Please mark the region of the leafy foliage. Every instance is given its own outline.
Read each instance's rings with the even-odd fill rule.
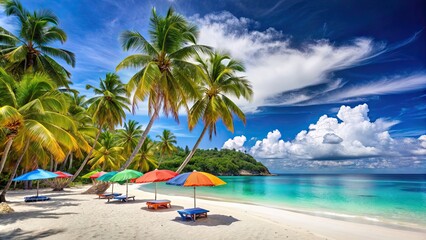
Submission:
[[[270,174],[268,169],[261,163],[256,161],[253,157],[245,153],[227,149],[219,150],[215,149],[205,150],[198,149],[194,155],[191,162],[185,167],[183,172],[186,172],[195,170],[208,172],[217,175],[241,175],[245,172],[255,175],[266,175]],[[172,156],[165,157],[160,168],[165,169],[175,170],[180,166],[186,155],[184,149],[178,147],[178,151]]]

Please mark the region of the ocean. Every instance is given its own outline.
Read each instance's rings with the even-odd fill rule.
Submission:
[[[197,187],[197,198],[208,198],[218,200],[223,199],[227,201],[233,201],[279,208],[310,214],[333,218],[377,224],[388,224],[400,226],[426,228],[426,174],[364,174],[360,175],[344,174],[286,174],[274,176],[229,176],[219,177],[228,184],[222,186],[212,187]],[[172,186],[159,183],[157,192],[187,196],[193,196],[193,188]],[[144,190],[153,191],[153,183],[140,187]]]

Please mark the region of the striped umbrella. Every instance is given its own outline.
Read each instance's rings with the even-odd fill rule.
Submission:
[[[166,182],[166,184],[173,185],[188,187],[193,187],[194,189],[194,209],[196,206],[196,187],[205,186],[217,186],[226,184],[226,182],[225,182],[219,178],[209,173],[203,172],[198,172],[194,170],[193,172],[184,173],[179,175],[172,179]]]

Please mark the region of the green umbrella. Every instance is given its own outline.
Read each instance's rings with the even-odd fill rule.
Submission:
[[[128,197],[128,180],[137,178],[143,175],[141,172],[129,169],[127,169],[120,172],[119,172],[109,179],[110,182],[119,182],[126,181],[126,197]]]
[[[113,171],[109,172],[97,178],[96,180],[101,181],[107,182],[110,181],[111,178],[119,172],[116,171]],[[114,193],[113,191],[114,183],[112,183],[112,194]],[[120,184],[124,183],[124,180],[123,182],[119,182]]]
[[[99,170],[96,170],[92,171],[82,176],[82,178],[91,178],[89,177],[96,173],[101,172]]]

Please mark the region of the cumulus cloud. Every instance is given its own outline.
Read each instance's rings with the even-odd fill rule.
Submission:
[[[367,168],[398,166],[404,165],[415,164],[414,162],[423,163],[426,155],[426,135],[417,138],[392,138],[389,133],[389,129],[400,122],[381,118],[371,121],[368,115],[369,109],[367,104],[363,104],[352,108],[348,106],[341,106],[337,114],[337,118],[324,115],[320,117],[316,123],[310,124],[307,130],[300,131],[294,139],[290,141],[285,141],[281,139],[281,132],[277,129],[269,132],[264,139],[256,141],[255,145],[250,148],[250,153],[256,158],[261,159],[277,167],[290,165],[294,167],[300,166],[309,167],[340,166],[350,166],[356,168],[362,167]],[[234,142],[230,138],[225,145]],[[240,141],[239,147],[243,147]]]
[[[324,135],[323,139],[323,143],[330,144],[338,144],[342,142],[344,140],[335,134],[333,133],[328,133]]]
[[[242,136],[236,136],[232,139],[228,139],[223,145],[222,149],[232,149],[243,152],[246,150],[243,146],[247,139],[246,138],[243,134]]]
[[[345,85],[342,79],[333,79],[332,72],[368,63],[374,58],[395,48],[384,44],[375,42],[368,38],[357,38],[343,45],[335,45],[324,39],[305,44],[300,48],[292,47],[291,36],[286,36],[280,31],[270,28],[264,31],[248,30],[255,28],[257,23],[250,19],[242,17],[238,18],[228,12],[222,12],[218,14],[209,14],[202,17],[198,16],[191,17],[200,28],[199,43],[211,46],[217,49],[228,52],[234,57],[244,62],[246,66],[246,72],[244,73],[251,82],[255,90],[254,98],[251,103],[235,100],[246,111],[256,111],[259,106],[318,104],[322,102],[313,100],[326,98],[327,102],[343,102],[349,98],[354,98],[376,94],[382,94],[409,91],[420,87],[425,84],[425,74],[416,75],[412,77],[408,76],[397,79],[387,79],[370,84],[353,87],[347,90],[347,93],[334,95],[340,91],[333,92],[333,90],[340,89]],[[320,91],[310,92],[305,88],[318,85],[322,86]],[[407,44],[417,38],[414,37],[402,44]]]

